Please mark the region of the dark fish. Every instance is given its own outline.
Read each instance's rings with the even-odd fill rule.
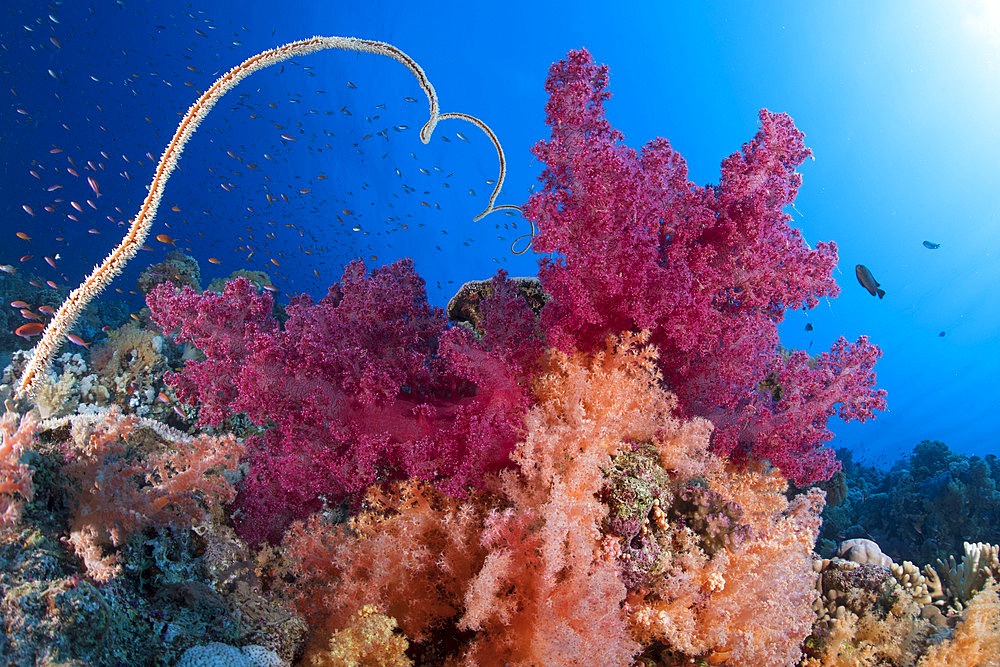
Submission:
[[[940,247],[940,245],[941,244],[932,242],[926,240],[924,241],[923,242],[923,246],[929,249],[936,249]]]
[[[884,297],[885,291],[880,288],[880,284],[875,279],[870,271],[866,266],[860,264],[856,266],[856,276],[860,284],[873,296],[877,295],[880,299]]]
[[[947,334],[946,333],[945,331],[941,331],[938,335],[939,337],[943,337]]]
[[[805,331],[813,331],[813,325],[810,323],[806,323],[805,327]]]

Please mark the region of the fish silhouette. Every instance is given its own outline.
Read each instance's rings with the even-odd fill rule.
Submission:
[[[875,279],[870,271],[866,266],[860,264],[856,266],[856,276],[860,284],[873,296],[877,295],[880,299],[884,297],[885,291],[880,288],[880,284]]]

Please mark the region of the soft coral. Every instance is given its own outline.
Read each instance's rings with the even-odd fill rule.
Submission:
[[[760,111],[760,131],[743,149],[724,160],[719,185],[700,187],[688,181],[686,161],[662,138],[654,139],[638,152],[622,143],[623,136],[605,119],[603,104],[609,97],[607,67],[596,65],[584,49],[551,66],[546,86],[550,96],[546,109],[552,137],[535,145],[533,153],[545,163],[544,188],[527,201],[523,214],[538,226],[533,249],[550,254],[541,260],[539,277],[553,299],[542,311],[542,323],[548,342],[564,350],[595,350],[609,334],[647,329],[661,352],[661,371],[687,414],[711,417],[721,427],[716,448],[724,453],[739,445],[759,458],[770,457],[800,484],[826,477],[836,471],[830,456],[810,456],[794,468],[787,466],[794,456],[785,456],[750,423],[763,412],[780,410],[757,391],[757,385],[783,366],[776,328],[788,308],[813,308],[820,297],[838,294],[832,273],[838,259],[834,242],[808,246],[783,208],[793,202],[802,179],[795,169],[810,153],[788,115]],[[820,416],[832,402],[848,405],[842,416],[864,419],[885,402],[874,386],[874,373],[867,361],[877,355],[877,348],[860,338],[838,369],[853,379],[842,383],[835,374],[824,376],[828,388],[841,387],[839,394],[824,390],[824,410],[799,411],[798,416]],[[795,446],[794,457],[818,449],[826,436],[825,428],[808,428]],[[799,375],[781,373],[790,390]]]
[[[177,293],[169,283],[151,292],[147,300],[157,323],[167,331],[178,329],[178,340],[194,343],[208,357],[169,377],[182,399],[202,404],[202,420],[216,423],[227,414],[244,410],[257,425],[275,424],[264,436],[250,439],[251,470],[236,502],[241,508],[239,527],[245,538],[277,540],[288,522],[320,507],[323,498],[334,503],[381,478],[406,477],[436,481],[440,487],[459,496],[467,485],[475,485],[485,471],[503,467],[517,438],[528,399],[518,379],[519,370],[504,360],[504,349],[488,349],[462,328],[449,328],[441,309],[428,305],[423,280],[417,276],[409,259],[369,272],[361,260],[347,265],[342,279],[315,305],[308,296],[295,297],[287,309],[289,317],[282,330],[271,315],[271,297],[257,292],[244,277],[228,283],[223,294],[198,294],[187,287]]]

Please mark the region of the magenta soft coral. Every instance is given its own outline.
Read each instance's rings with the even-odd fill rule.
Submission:
[[[550,254],[541,261],[539,276],[553,299],[542,311],[542,325],[549,343],[565,350],[593,350],[610,334],[648,329],[661,352],[662,374],[688,414],[710,417],[719,427],[720,451],[732,451],[737,445],[761,458],[770,457],[800,484],[829,476],[835,469],[831,456],[809,456],[790,469],[791,456],[755,437],[767,430],[750,426],[764,412],[781,412],[756,386],[783,367],[776,328],[788,308],[812,308],[821,297],[839,293],[832,274],[838,258],[834,242],[809,247],[782,208],[793,202],[802,179],[795,169],[810,153],[788,115],[760,111],[760,130],[750,142],[723,162],[719,185],[700,187],[688,181],[686,163],[664,138],[655,139],[638,152],[622,143],[623,136],[604,117],[608,72],[581,49],[551,67],[546,86],[550,96],[546,109],[552,137],[535,145],[532,152],[545,163],[543,190],[529,198],[523,213],[538,226],[533,249]],[[824,408],[795,413],[820,417],[833,402],[847,405],[841,415],[861,419],[880,407],[882,396],[874,387],[874,371],[866,361],[879,353],[866,339],[860,339],[836,370],[852,379],[842,383],[836,374],[823,374],[827,389],[841,387],[839,392],[809,389],[824,396]],[[827,432],[824,427],[808,429],[808,436],[796,443],[796,456],[820,448]],[[799,375],[782,371],[783,382],[795,382]],[[793,413],[785,413],[784,423],[791,424]]]
[[[246,278],[229,282],[222,295],[163,285],[147,298],[155,321],[166,331],[178,330],[177,340],[195,344],[208,358],[202,362],[188,362],[183,371],[168,378],[183,399],[202,404],[202,421],[215,423],[232,412],[246,411],[256,425],[275,424],[264,436],[249,440],[251,470],[238,498],[240,531],[246,538],[277,540],[290,519],[302,518],[322,505],[321,496],[334,503],[379,479],[410,478],[435,481],[443,490],[460,495],[466,486],[477,483],[485,471],[503,467],[519,433],[528,395],[518,380],[519,370],[505,360],[504,350],[490,350],[461,328],[448,328],[442,310],[428,305],[423,281],[415,274],[411,260],[402,260],[369,273],[361,260],[347,265],[342,279],[315,305],[307,295],[292,299],[283,329],[271,315],[271,296],[256,291]]]

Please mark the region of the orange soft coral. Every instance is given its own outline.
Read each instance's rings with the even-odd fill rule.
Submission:
[[[367,603],[397,620],[405,635],[415,642],[428,641],[433,631],[459,615],[464,586],[482,564],[485,552],[478,544],[483,517],[473,498],[462,503],[439,492],[427,484],[412,481],[398,484],[387,490],[371,488],[366,499],[366,511],[348,525],[333,526],[319,515],[291,525],[283,544],[290,583],[283,588],[313,630],[313,643],[326,644],[326,637],[348,625],[352,615]]]
[[[20,417],[17,413],[8,410],[0,420],[0,528],[16,525],[20,520],[23,501],[32,499],[34,491],[32,480],[33,470],[27,465],[20,463],[21,456],[33,446],[38,422],[31,416]]]
[[[629,596],[633,634],[644,643],[659,641],[675,651],[690,656],[701,656],[730,665],[788,665],[799,659],[801,642],[809,635],[814,617],[811,605],[816,593],[810,553],[819,529],[824,492],[814,489],[790,502],[783,495],[787,483],[776,472],[766,473],[755,470],[739,472],[728,468],[707,476],[709,487],[741,506],[754,536],[736,547],[728,547],[710,556],[692,544],[674,554],[674,568],[645,589]]]
[[[533,386],[538,403],[527,415],[527,439],[517,446],[513,456],[520,470],[502,472],[502,493],[510,507],[491,513],[482,542],[490,551],[485,563],[466,593],[466,610],[459,627],[479,631],[467,656],[467,664],[485,663],[498,658],[513,664],[628,664],[640,647],[627,634],[627,619],[623,605],[626,593],[617,561],[617,544],[606,539],[599,528],[607,510],[596,497],[602,483],[602,468],[610,464],[610,457],[632,439],[646,439],[679,432],[681,424],[671,416],[672,398],[660,389],[654,363],[657,355],[644,334],[609,339],[607,348],[593,356],[569,355],[551,351]]]
[[[106,546],[120,547],[133,533],[154,525],[190,526],[208,519],[210,510],[233,500],[235,493],[230,482],[219,472],[219,468],[234,470],[244,449],[243,444],[232,436],[215,437],[206,435],[191,437],[163,432],[176,441],[156,454],[141,455],[128,445],[128,439],[142,422],[134,416],[123,416],[116,407],[97,419],[73,418],[71,458],[63,470],[75,483],[69,541],[83,561],[89,574],[99,581],[108,581],[121,570],[117,555],[106,555]]]
[[[998,596],[996,586],[991,586],[976,595],[963,615],[962,621],[949,641],[931,648],[919,662],[917,667],[997,667],[1000,663],[1000,600]]]

